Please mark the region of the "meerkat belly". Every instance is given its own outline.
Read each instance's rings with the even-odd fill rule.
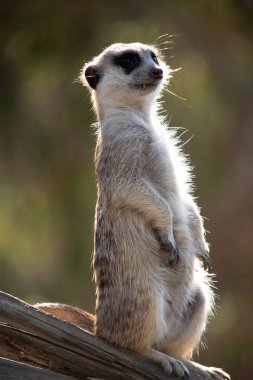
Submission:
[[[173,233],[176,244],[180,252],[180,258],[177,266],[165,268],[161,266],[158,270],[157,275],[158,280],[156,286],[158,307],[161,311],[157,315],[157,336],[164,337],[169,333],[176,336],[181,329],[183,317],[186,313],[193,298],[196,287],[196,279],[194,275],[194,250],[192,238],[188,223],[188,212],[185,204],[183,200],[183,195],[186,191],[178,179],[177,174],[177,170],[183,171],[180,159],[177,164],[177,157],[171,157],[167,144],[156,139],[152,142],[145,173],[147,180],[154,189],[157,194],[167,202],[173,217]]]
[[[189,228],[189,215],[186,204],[184,200],[187,195],[187,186],[179,180],[178,171],[181,176],[187,178],[187,173],[183,174],[184,168],[179,158],[175,157],[175,151],[172,155],[166,143],[156,139],[152,142],[145,169],[145,174],[146,180],[160,198],[167,202],[168,206],[172,213],[173,233],[177,246],[183,255],[182,259],[186,261],[191,270],[192,270],[193,260],[193,248],[191,232]]]

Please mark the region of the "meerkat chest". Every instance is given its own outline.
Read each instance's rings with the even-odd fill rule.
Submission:
[[[163,198],[167,199],[171,196],[175,195],[178,190],[178,186],[176,172],[176,161],[171,150],[171,145],[168,140],[168,136],[165,134],[160,134],[152,133],[151,138],[149,149],[147,162],[145,168],[145,174],[152,185],[156,190]]]

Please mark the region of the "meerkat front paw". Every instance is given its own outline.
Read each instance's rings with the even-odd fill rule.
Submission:
[[[211,265],[210,255],[208,250],[206,249],[202,249],[200,253],[197,254],[198,259],[203,263],[203,265],[204,269],[208,271],[210,273],[212,268]]]
[[[168,241],[166,245],[167,246],[161,246],[161,247],[165,252],[164,259],[166,267],[167,266],[172,266],[178,264],[180,257],[180,252],[176,246],[174,245],[169,241]]]
[[[189,376],[189,371],[181,361],[177,359],[175,359],[166,355],[164,355],[160,360],[159,362],[162,367],[166,373],[167,372],[169,374],[173,374],[178,377],[181,378],[188,378]]]
[[[161,366],[165,372],[171,375],[172,374],[180,378],[188,378],[189,376],[189,372],[185,365],[179,360],[171,357],[165,354],[160,352],[153,349],[152,349],[145,355]]]
[[[174,244],[174,239],[169,239],[168,235],[159,229],[154,229],[155,233],[156,236],[159,242],[161,250],[164,252],[164,261],[166,266],[171,266],[177,264],[179,260],[180,256],[180,252],[176,246],[175,242]]]

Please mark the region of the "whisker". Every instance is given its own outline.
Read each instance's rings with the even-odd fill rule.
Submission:
[[[170,40],[176,37],[178,36],[174,34],[175,35],[168,35],[168,33],[165,37],[161,38],[161,40],[155,44],[158,46],[159,46],[164,43],[169,43],[174,44],[174,41]],[[164,40],[165,38],[166,36],[166,40]]]
[[[172,50],[174,48],[172,47],[166,47],[161,49],[159,48],[158,47],[159,51],[169,50]]]
[[[181,138],[184,134],[188,132],[188,131],[186,128],[178,137],[180,140]]]
[[[189,139],[179,146],[181,147],[181,148],[185,146],[185,145],[191,141],[194,136],[194,133]]]
[[[164,90],[166,91],[172,95],[184,101],[186,101],[188,100],[178,95],[167,89]]]
[[[177,37],[177,34],[173,34],[169,35],[169,38],[173,38]]]
[[[170,41],[169,40],[162,42],[158,44],[158,46],[168,44],[174,44],[174,41]]]
[[[180,67],[175,69],[170,69],[170,72],[175,73],[173,72],[177,72],[183,69]]]
[[[182,130],[189,131],[184,127],[171,127],[171,129],[176,130]]]
[[[152,43],[155,45],[159,39],[170,37],[168,34],[169,33],[164,33],[166,34],[163,34],[156,38],[154,42]]]
[[[165,91],[179,99],[183,101],[183,104],[187,107],[191,109],[192,107],[192,106],[186,103],[184,103],[188,100],[178,95],[167,89],[165,89]]]

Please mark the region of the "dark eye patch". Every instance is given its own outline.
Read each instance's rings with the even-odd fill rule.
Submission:
[[[155,53],[153,52],[150,53],[150,54],[153,61],[157,64],[159,64],[158,59]]]
[[[138,53],[130,50],[131,51],[125,51],[125,52],[118,55],[114,56],[114,64],[123,68],[126,74],[130,74],[133,70],[139,66],[141,62],[141,59]]]

